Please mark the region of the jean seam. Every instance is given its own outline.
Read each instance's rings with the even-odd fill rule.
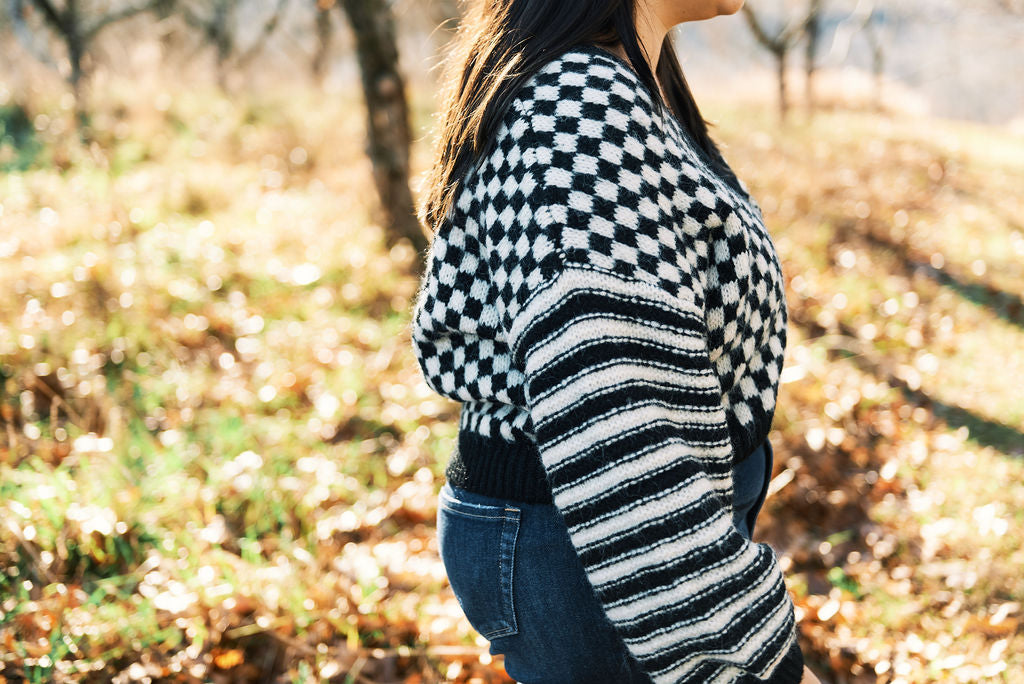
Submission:
[[[511,514],[500,516],[502,523],[499,542],[498,567],[500,596],[498,598],[503,619],[506,624],[501,629],[480,635],[489,640],[500,637],[518,634],[518,626],[515,618],[513,584],[514,554],[519,528],[519,521],[520,509],[508,507],[503,509]]]
[[[495,519],[506,517],[509,512],[519,513],[520,509],[508,505],[486,504],[478,504],[459,500],[452,497],[442,490],[438,497],[438,505],[455,513],[471,517]]]
[[[505,519],[508,516],[502,515],[489,515],[473,513],[455,508],[451,507],[450,505],[442,504],[442,507],[455,514],[469,517],[493,520]]]
[[[515,603],[514,594],[514,570],[515,552],[520,524],[520,510],[509,507],[505,509],[511,513],[505,517],[502,527],[502,546],[500,555],[501,565],[502,600],[507,611],[510,624],[510,630],[507,634],[518,634],[518,626],[516,620],[514,607]]]

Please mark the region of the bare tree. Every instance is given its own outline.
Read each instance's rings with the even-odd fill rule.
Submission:
[[[821,28],[824,0],[810,0],[805,25],[805,34],[806,38],[805,47],[805,94],[806,108],[808,115],[812,114],[816,106],[814,87],[814,76],[816,71],[818,48],[821,37]]]
[[[789,109],[786,68],[789,54],[806,30],[809,16],[807,12],[787,16],[782,25],[773,32],[768,28],[765,21],[751,5],[748,1],[742,8],[743,14],[757,42],[771,53],[775,59],[777,72],[780,120],[785,120]]]
[[[311,71],[315,81],[318,85],[322,85],[327,71],[329,57],[334,35],[333,15],[331,11],[333,4],[333,0],[317,0],[316,7],[315,29],[316,43],[311,63]]]
[[[863,23],[862,30],[869,44],[872,60],[872,71],[874,82],[874,109],[881,111],[884,103],[883,94],[885,63],[885,50],[886,42],[882,35],[876,18],[877,14],[876,8],[872,6]]]
[[[40,61],[60,71],[57,60],[49,49],[50,40],[39,35],[48,32],[62,42],[66,53],[67,65],[64,75],[73,92],[75,103],[75,119],[82,136],[88,123],[86,81],[91,65],[89,61],[90,49],[99,33],[113,24],[164,5],[167,0],[137,0],[110,7],[108,3],[91,3],[78,0],[65,0],[62,6],[51,0],[7,0],[7,7],[13,31],[25,48]]]
[[[250,41],[249,46],[243,47],[239,36],[241,21],[239,17],[245,0],[175,0],[175,7],[188,25],[199,31],[206,43],[214,47],[217,81],[222,90],[229,90],[228,73],[244,69],[260,51],[267,40],[278,27],[289,0],[277,0],[272,12],[263,23],[256,38]]]
[[[854,36],[863,34],[867,42],[871,53],[872,72],[874,81],[874,108],[879,111],[883,106],[883,95],[886,39],[881,35],[881,29],[879,25],[880,11],[875,0],[858,0],[853,10],[838,26],[833,41],[832,52],[845,59]]]
[[[394,18],[387,0],[341,0],[340,6],[353,30],[363,87],[367,117],[367,153],[371,160],[388,242],[392,244],[402,239],[408,239],[419,255],[425,252],[429,244],[416,216],[412,194],[409,185],[409,152],[411,137],[404,81],[400,72]]]

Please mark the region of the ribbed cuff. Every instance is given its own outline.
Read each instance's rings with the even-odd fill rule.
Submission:
[[[774,671],[766,679],[762,679],[750,673],[746,673],[736,680],[734,684],[798,684],[802,680],[804,667],[804,659],[799,644],[798,638],[794,638],[792,645]]]
[[[799,638],[794,638],[792,646],[778,665],[770,677],[765,681],[772,684],[799,684],[802,678],[805,663],[803,655],[799,645]]]
[[[445,472],[446,479],[451,484],[481,495],[527,503],[553,504],[553,498],[537,446],[530,442],[507,442],[501,439],[487,436],[462,428],[458,435],[456,446]]]

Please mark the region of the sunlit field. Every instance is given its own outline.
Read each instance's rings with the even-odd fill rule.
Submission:
[[[297,88],[229,98],[209,88],[111,87],[93,100],[95,141],[76,143],[66,97],[38,93],[24,128],[12,92],[0,85],[0,306],[0,681],[346,682],[511,682],[463,616],[445,578],[435,545],[435,499],[455,437],[458,408],[422,383],[408,331],[416,255],[411,247],[386,248],[364,145],[362,100]],[[811,667],[831,682],[1024,682],[1024,399],[1020,390],[1024,372],[1024,138],[984,126],[838,109],[778,126],[773,105],[737,108],[718,103],[705,109],[728,159],[758,199],[782,257],[790,316],[788,349],[772,439],[777,459],[772,490],[754,536],[777,549],[796,602],[804,650]],[[413,98],[416,173],[429,159],[432,92],[418,83]]]

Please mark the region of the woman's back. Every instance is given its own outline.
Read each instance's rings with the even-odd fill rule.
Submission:
[[[458,447],[446,472],[449,482],[471,492],[517,501],[555,504],[607,616],[656,682],[711,681],[774,671],[781,681],[798,681],[803,662],[795,638],[793,609],[776,557],[768,545],[749,542],[732,524],[732,467],[764,443],[771,424],[786,341],[786,305],[780,264],[758,209],[744,188],[725,181],[675,120],[658,112],[648,92],[626,62],[600,48],[579,45],[553,57],[516,93],[491,148],[465,178],[449,218],[435,236],[414,310],[413,345],[426,381],[436,392],[462,402]]]

